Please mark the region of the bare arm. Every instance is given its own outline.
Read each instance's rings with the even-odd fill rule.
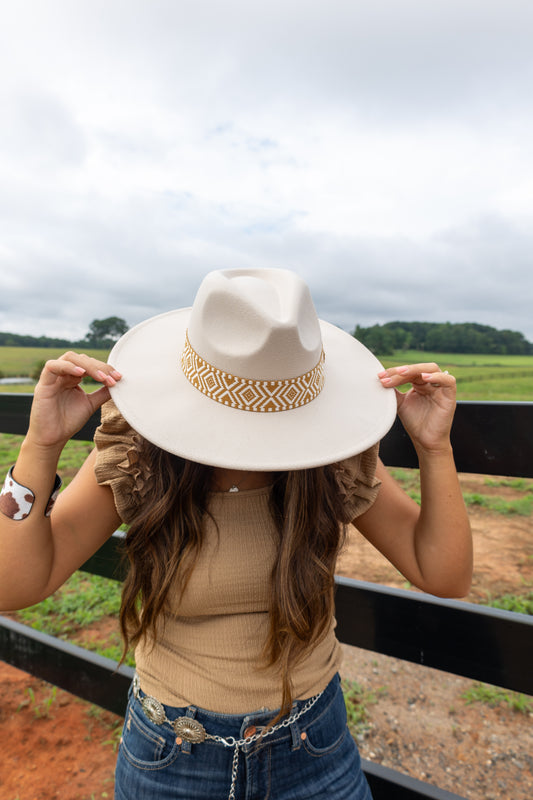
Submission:
[[[409,581],[426,592],[441,596],[463,596],[468,593],[471,581],[473,556],[470,526],[455,467],[449,436],[455,403],[455,381],[452,376],[439,372],[435,363],[388,370],[382,374],[385,386],[392,388],[408,381],[413,385],[407,394],[398,396],[399,414],[416,448],[419,460],[421,488],[421,507],[408,497],[379,462],[377,476],[383,482],[378,497],[371,509],[354,521],[361,533],[396,566]]]
[[[90,455],[72,483],[59,497],[50,517],[45,516],[46,505],[53,486],[59,456],[66,442],[109,396],[107,386],[121,378],[109,366],[84,356],[70,353],[55,361],[48,362],[36,388],[28,433],[22,445],[13,474],[17,482],[31,489],[36,498],[27,519],[13,520],[0,513],[0,609],[11,610],[36,603],[53,592],[108,538],[120,523],[110,489],[97,485],[94,473],[94,454]],[[105,385],[91,395],[86,395],[78,384],[85,374],[90,374]]]

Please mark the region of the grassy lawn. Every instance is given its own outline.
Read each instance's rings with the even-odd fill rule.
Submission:
[[[8,377],[33,376],[46,360],[57,358],[65,352],[64,348],[54,349],[56,348],[6,347],[2,346],[0,349],[0,377]],[[84,350],[88,355],[106,361],[108,356],[109,351],[105,350]],[[9,391],[19,391],[13,389]]]
[[[488,401],[533,401],[533,356],[505,356],[489,354],[448,354],[409,350],[398,351],[392,356],[378,357],[386,367],[409,363],[436,362],[443,369],[447,369],[454,374],[457,380],[459,400]],[[55,358],[62,354],[62,349],[41,348],[0,347],[0,377],[35,376],[46,359]],[[26,384],[0,385],[0,392],[32,392],[34,386]],[[87,350],[88,354],[106,362],[108,355],[108,350]]]
[[[468,354],[427,353],[423,351],[404,351],[395,353],[394,356],[384,356],[381,360],[385,367],[396,366],[404,364],[424,362],[436,362],[441,369],[447,369],[457,378],[458,399],[474,401],[533,401],[533,356],[507,356]]]

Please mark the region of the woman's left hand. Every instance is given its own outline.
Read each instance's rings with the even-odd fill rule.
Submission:
[[[396,392],[399,416],[416,449],[437,452],[450,447],[449,436],[456,404],[456,382],[454,377],[446,372],[442,372],[436,363],[420,363],[413,365],[389,368],[377,375],[385,388],[394,388]],[[410,390],[405,393],[398,391],[396,387],[411,384]]]

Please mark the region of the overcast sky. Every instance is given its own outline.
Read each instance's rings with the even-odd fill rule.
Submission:
[[[525,0],[313,0],[167,0],[0,0],[0,331],[81,338],[93,319],[117,315],[132,324],[162,311],[191,304],[202,277],[213,268],[274,266],[294,269],[309,282],[319,315],[347,329],[391,320],[474,321],[521,331],[533,342],[533,1]]]

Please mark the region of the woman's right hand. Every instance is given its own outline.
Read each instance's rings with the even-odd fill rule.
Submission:
[[[121,374],[108,364],[83,354],[68,352],[57,359],[47,361],[35,388],[28,432],[35,444],[44,447],[62,447],[88,420],[91,416],[110,396],[108,387],[114,386],[121,378]],[[80,384],[84,377],[89,377],[102,384],[101,388],[89,394],[84,391]]]

